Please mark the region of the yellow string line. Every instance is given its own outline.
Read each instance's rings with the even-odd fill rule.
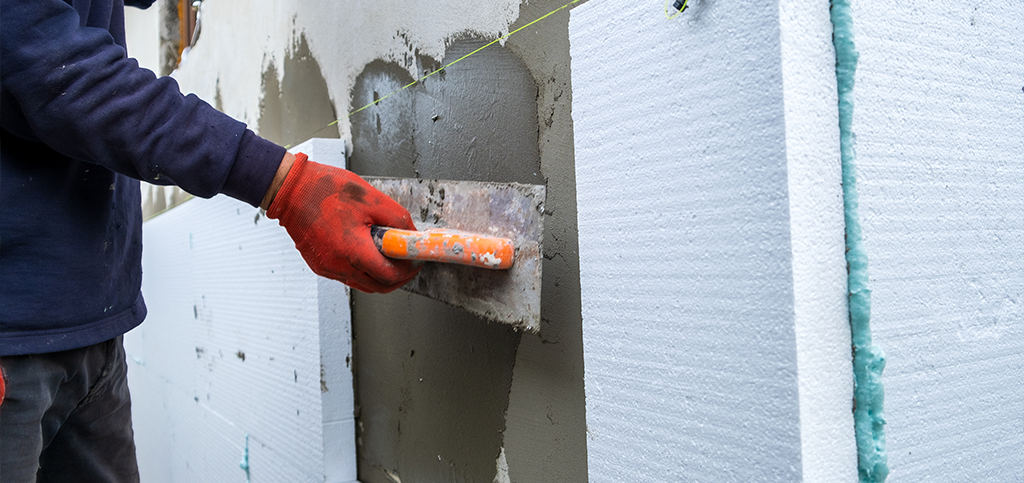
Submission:
[[[669,15],[669,0],[665,0],[664,7],[664,11],[665,15],[668,20],[672,20],[679,16],[683,11],[687,9],[689,0],[685,0],[683,3],[682,8],[678,10],[675,14]]]
[[[537,23],[546,18],[583,0],[573,0],[530,22],[490,42],[459,58],[384,96],[380,97],[372,102],[348,113],[345,117],[336,119],[325,126],[310,134],[310,138],[321,131],[337,124],[343,119],[346,119],[381,102],[385,99],[406,89],[422,82],[429,77],[440,72],[494,44],[502,41],[508,38],[512,35]],[[290,149],[294,144],[285,145],[285,149]]]

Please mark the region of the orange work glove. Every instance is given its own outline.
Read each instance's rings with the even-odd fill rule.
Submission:
[[[303,258],[316,274],[340,281],[356,289],[370,293],[386,293],[397,289],[415,277],[420,269],[407,260],[394,260],[384,257],[375,246],[370,235],[370,225],[376,225],[415,230],[409,212],[389,197],[374,188],[356,174],[346,170],[309,161],[304,153],[295,154],[295,161],[267,212],[269,218],[278,220],[294,241]]]

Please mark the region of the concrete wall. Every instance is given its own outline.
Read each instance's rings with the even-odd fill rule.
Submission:
[[[868,0],[853,2],[855,40],[860,56],[855,89],[854,131],[857,137],[857,168],[865,246],[870,264],[874,342],[885,350],[886,434],[892,482],[941,481],[1024,481],[1024,233],[1024,4],[1014,1],[978,1],[953,9],[934,9],[929,2],[915,1],[896,4]]]
[[[521,334],[405,293],[354,299],[356,389],[358,401],[360,476],[361,481],[578,481],[587,479],[575,206],[567,9],[458,65],[466,68],[435,77],[409,93],[423,99],[438,95],[432,107],[423,102],[411,122],[400,98],[380,105],[373,118],[344,117],[360,100],[396,79],[416,78],[474,42],[493,39],[562,5],[557,2],[497,0],[472,4],[450,1],[409,5],[403,2],[362,1],[339,3],[265,0],[203,2],[203,34],[174,75],[186,92],[193,92],[280,144],[295,144],[311,137],[341,137],[353,151],[353,168],[360,173],[375,171],[410,176],[434,174],[457,179],[517,180],[548,184],[542,324],[541,334]],[[378,123],[393,137],[381,144],[389,148],[420,142],[418,151],[383,157],[366,148]],[[422,119],[434,108],[445,108],[437,122]],[[405,122],[420,123],[407,130],[398,128]],[[338,125],[321,129],[340,117]],[[372,118],[372,129],[361,129]],[[505,100],[506,89],[516,94]]]

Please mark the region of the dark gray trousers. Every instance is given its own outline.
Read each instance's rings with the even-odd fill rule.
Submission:
[[[131,423],[130,400],[126,377],[127,369],[121,336],[89,347],[54,353],[3,357],[0,361],[7,381],[6,398],[0,407],[0,480],[5,483],[46,482],[138,482],[139,478]]]

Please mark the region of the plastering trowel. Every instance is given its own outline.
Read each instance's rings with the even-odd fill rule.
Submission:
[[[418,276],[402,289],[459,307],[492,321],[506,323],[531,331],[540,330],[541,261],[545,186],[504,183],[365,177],[366,181],[395,200],[411,213],[417,232],[375,226],[370,231],[378,248],[388,257],[427,261]]]

